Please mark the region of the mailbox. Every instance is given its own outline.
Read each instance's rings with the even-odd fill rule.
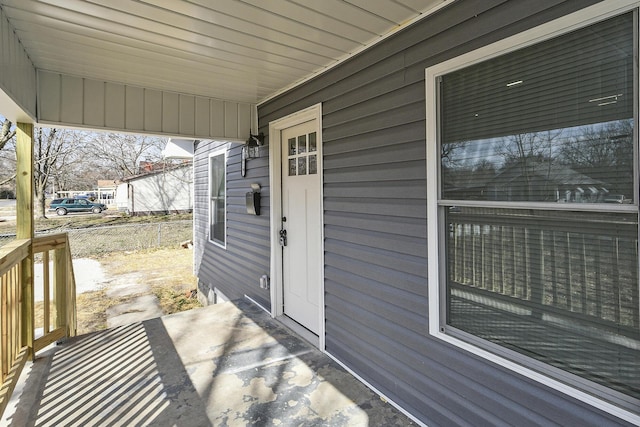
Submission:
[[[246,209],[248,214],[255,215],[260,215],[260,184],[251,184],[252,191],[246,193]]]

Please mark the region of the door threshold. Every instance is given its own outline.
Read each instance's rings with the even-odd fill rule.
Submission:
[[[281,315],[274,318],[279,321],[283,325],[302,338],[314,347],[320,349],[320,341],[318,336],[291,318],[285,315]]]

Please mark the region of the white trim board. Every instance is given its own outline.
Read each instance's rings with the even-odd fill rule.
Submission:
[[[322,174],[323,169],[322,140],[322,104],[316,104],[312,106],[269,123],[269,184],[271,191],[270,216],[270,239],[271,263],[270,267],[271,285],[270,293],[271,303],[271,315],[275,318],[284,315],[282,293],[282,250],[279,243],[279,231],[281,227],[282,210],[281,206],[282,202],[281,153],[281,131],[290,127],[313,120],[317,121],[318,161],[318,171],[321,175],[320,180],[320,217],[322,221],[321,232],[321,281],[319,301],[321,307],[319,311],[320,321],[319,334],[319,350],[324,351],[325,341],[324,284],[324,228]]]

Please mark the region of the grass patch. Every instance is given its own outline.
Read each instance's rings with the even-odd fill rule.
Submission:
[[[191,289],[185,288],[184,286],[178,289],[166,286],[154,286],[153,291],[159,301],[163,311],[166,314],[170,314],[197,308],[202,306],[197,298],[191,297]]]
[[[36,219],[34,225],[35,231],[47,231],[59,229],[84,229],[96,227],[112,225],[135,224],[160,223],[164,222],[184,220],[192,220],[192,214],[151,215],[147,216],[128,216],[122,213],[108,211],[102,214],[71,214],[64,216],[57,216],[52,212],[50,217],[42,219]],[[15,233],[16,229],[16,221],[4,221],[0,223],[0,234],[8,234]]]
[[[126,300],[121,298],[117,299],[107,297],[106,292],[103,288],[102,290],[87,292],[77,295],[76,301],[77,315],[77,334],[84,334],[108,328],[107,327],[107,318],[106,313],[107,309],[125,301]]]
[[[135,272],[141,276],[141,281],[150,285],[159,302],[164,314],[170,314],[202,306],[197,299],[190,297],[191,291],[196,289],[196,279],[193,275],[193,251],[187,249],[162,248],[114,253],[105,258],[98,258],[106,272],[112,276]]]
[[[84,334],[105,329],[107,328],[107,320],[106,311],[109,308],[125,301],[121,298],[117,299],[107,297],[105,289],[78,294],[76,299],[77,319],[77,334]],[[34,314],[34,321],[36,329],[44,327],[44,303],[40,301],[35,303]],[[50,329],[55,329],[56,308],[54,304],[51,304],[50,311]]]

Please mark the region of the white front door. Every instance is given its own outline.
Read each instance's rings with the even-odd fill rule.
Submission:
[[[282,130],[281,138],[282,180],[282,230],[286,230],[286,245],[282,247],[283,253],[283,287],[283,313],[317,335],[319,334],[322,250],[321,185],[321,172],[318,167],[320,144],[318,137],[317,121],[313,120]]]

